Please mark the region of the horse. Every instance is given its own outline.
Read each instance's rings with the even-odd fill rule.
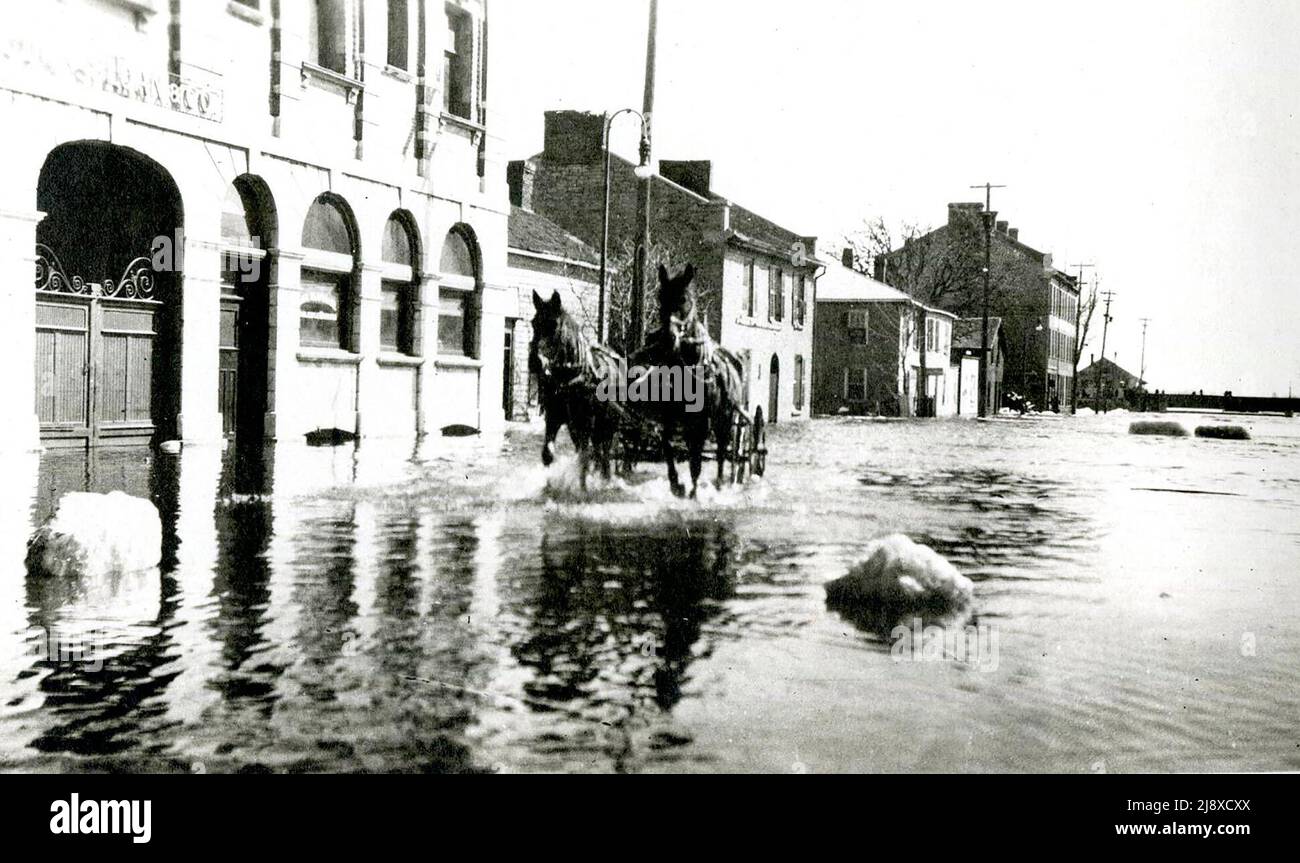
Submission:
[[[539,396],[545,422],[545,437],[541,454],[543,463],[548,466],[554,461],[554,443],[560,428],[566,424],[579,456],[581,489],[586,492],[588,471],[592,453],[596,456],[603,478],[607,480],[611,477],[610,459],[613,439],[618,428],[619,408],[616,402],[598,397],[598,390],[616,380],[622,372],[622,358],[611,350],[589,340],[576,320],[564,309],[558,292],[546,301],[534,290],[533,299],[535,314],[532,323],[533,333],[529,351],[529,367],[538,380]]]
[[[663,400],[661,411],[663,452],[673,493],[682,497],[684,490],[678,476],[672,444],[673,433],[679,425],[687,448],[692,487],[690,496],[695,497],[702,466],[703,447],[711,431],[716,445],[717,487],[723,484],[725,460],[731,441],[733,416],[743,407],[743,375],[741,361],[734,353],[714,343],[705,324],[699,317],[692,281],[696,272],[689,262],[678,275],[671,277],[661,263],[658,268],[660,329],[648,337],[645,351],[662,367],[681,367],[683,379],[688,373],[695,376],[695,385],[703,390],[702,405],[695,402],[695,410],[682,398]]]

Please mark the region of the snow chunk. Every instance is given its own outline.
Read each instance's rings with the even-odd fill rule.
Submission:
[[[870,545],[867,559],[851,568],[847,575],[826,584],[827,604],[857,611],[895,612],[922,611],[943,613],[961,610],[968,606],[973,595],[974,584],[944,558],[929,547],[919,544],[900,534],[892,534],[876,540]]]
[[[35,532],[28,544],[27,565],[30,570],[54,575],[75,574],[95,575],[132,572],[154,568],[161,560],[162,529],[158,511],[152,502],[116,491],[105,494],[76,492],[66,494],[60,499],[55,516]]]

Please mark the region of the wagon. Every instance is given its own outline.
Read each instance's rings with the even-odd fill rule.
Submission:
[[[748,475],[761,476],[765,473],[767,450],[765,422],[762,407],[758,406],[750,416],[741,408],[733,409],[731,419],[731,440],[726,452],[720,455],[715,445],[706,446],[703,453],[706,461],[716,461],[721,456],[729,464],[722,475],[732,484],[743,483]],[[621,415],[615,440],[615,453],[620,470],[627,475],[641,462],[660,462],[662,458],[662,427],[652,411],[652,404],[641,407],[631,402]],[[679,432],[673,439],[674,457],[679,461],[685,461],[689,455]]]

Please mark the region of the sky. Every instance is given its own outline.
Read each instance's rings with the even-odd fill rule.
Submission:
[[[820,0],[659,0],[654,158],[712,159],[714,190],[795,231],[824,238],[829,245],[867,218],[939,226],[950,201],[982,199],[970,185],[993,181],[993,208],[1061,269],[1093,262],[1083,274],[1114,294],[1106,354],[1136,374],[1142,357],[1142,318],[1150,318],[1144,352],[1151,388],[1261,395],[1300,393],[1300,281],[1293,260],[1300,236],[1300,0],[1024,2]],[[489,103],[509,158],[523,158],[541,150],[544,110],[560,108],[600,111],[641,106],[649,0],[491,0]],[[635,159],[637,120],[624,115],[613,136],[615,150]],[[1083,358],[1100,351],[1100,314]]]

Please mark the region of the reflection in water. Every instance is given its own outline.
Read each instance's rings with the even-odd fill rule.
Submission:
[[[636,758],[635,741],[647,727],[657,726],[681,699],[691,664],[711,657],[714,645],[702,629],[735,591],[734,533],[725,523],[700,518],[661,525],[607,523],[554,516],[546,522],[535,566],[520,562],[525,575],[516,582],[501,611],[506,625],[519,624],[509,650],[521,668],[529,672],[521,687],[521,700],[531,712],[550,718],[526,744],[576,764],[609,759],[613,769],[628,769]],[[647,743],[653,749],[689,740],[660,727]]]
[[[35,635],[36,659],[23,675],[35,679],[45,724],[27,745],[38,751],[106,756],[109,764],[136,765],[164,756],[159,732],[166,725],[163,695],[175,674],[164,670],[175,647],[169,626],[175,612],[175,583],[169,572],[176,565],[176,467],[174,459],[145,456],[134,450],[88,454],[83,451],[53,452],[42,459],[35,510],[42,521],[53,513],[59,496],[70,491],[102,492],[122,487],[153,500],[162,513],[163,553],[160,569],[124,575],[51,577],[30,571],[25,578],[28,632]]]

